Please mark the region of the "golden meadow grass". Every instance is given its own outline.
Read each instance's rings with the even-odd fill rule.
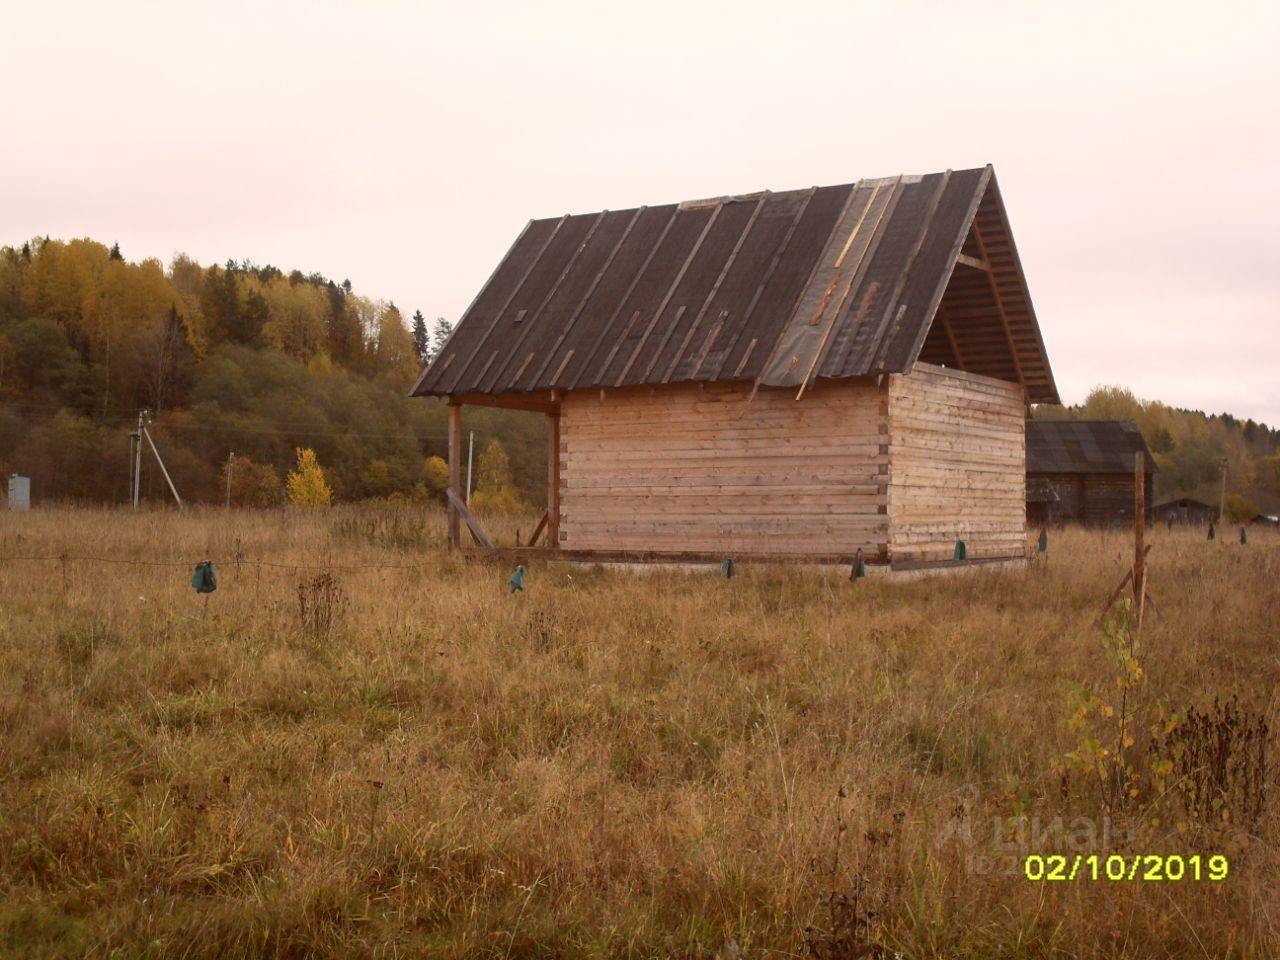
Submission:
[[[1274,760],[1268,814],[1256,823],[1175,828],[1134,813],[1131,839],[1097,836],[1098,852],[1230,853],[1227,881],[1031,883],[1003,860],[1057,841],[1044,824],[1102,825],[1097,785],[1060,771],[1072,749],[1070,684],[1110,684],[1096,613],[1132,558],[1131,533],[1052,532],[1047,566],[908,581],[741,567],[737,576],[530,566],[524,594],[508,592],[509,567],[459,561],[442,550],[443,516],[401,506],[300,514],[48,509],[0,516],[0,954],[18,957],[585,957],[589,956],[1268,957],[1280,952]],[[1234,695],[1278,729],[1280,536],[1253,530],[1250,543],[1155,529],[1149,585],[1160,611],[1142,630],[1147,697],[1203,706]],[[191,566],[208,556],[218,565],[219,589],[205,601],[190,588]],[[10,559],[68,554],[175,566]],[[512,543],[515,522],[495,532]]]

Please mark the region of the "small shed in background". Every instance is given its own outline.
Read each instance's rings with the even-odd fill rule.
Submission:
[[[1039,503],[1028,502],[1029,523],[1038,514],[1040,522],[1071,521],[1099,525],[1133,520],[1135,453],[1145,454],[1145,502],[1151,503],[1153,476],[1156,468],[1147,445],[1135,424],[1130,421],[1034,421],[1027,422],[1026,449],[1028,491],[1051,489],[1057,502],[1046,502],[1042,493]]]
[[[1152,506],[1152,523],[1167,523],[1171,518],[1175,524],[1205,525],[1216,520],[1218,513],[1217,507],[1195,499],[1183,497],[1163,501]]]

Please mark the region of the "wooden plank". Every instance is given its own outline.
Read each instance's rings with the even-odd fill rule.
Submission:
[[[1145,597],[1145,552],[1144,548],[1145,504],[1144,500],[1145,490],[1145,459],[1143,451],[1137,451],[1135,455],[1134,506],[1135,551],[1133,569],[1133,583],[1137,609],[1136,614],[1137,628],[1141,627],[1144,613],[1143,604]]]
[[[913,368],[910,377],[915,377],[925,374],[944,379],[959,381],[971,384],[977,387],[985,387],[1007,391],[1016,390],[1014,386],[1007,382],[976,372],[943,367],[932,364],[918,362]]]
[[[460,532],[459,513],[452,503],[459,498],[461,487],[460,477],[461,451],[461,405],[451,399],[448,405],[448,493],[452,495],[448,498],[447,515],[448,542],[451,549],[458,549],[460,545]]]
[[[976,258],[959,252],[956,257],[956,263],[964,265],[982,271],[990,273],[992,269],[990,264],[986,259]]]
[[[466,523],[472,535],[479,544],[491,553],[495,552],[495,547],[477,520],[467,507],[461,496],[451,488],[447,492],[448,503]]]
[[[551,546],[555,547],[559,544],[561,511],[561,422],[559,414],[549,414],[547,418],[548,428],[548,464],[547,468],[548,486],[547,500],[548,536]]]
[[[549,511],[544,511],[529,540],[528,546],[536,546],[538,539],[545,529],[548,522],[549,515]]]
[[[462,404],[534,412],[551,413],[559,410],[558,404],[541,398],[547,395],[545,391],[539,394],[508,394],[495,396],[480,394],[458,394],[453,397],[454,402]]]
[[[869,251],[878,248],[881,227],[889,205],[887,201],[881,208],[851,271],[843,294],[814,353],[813,357],[803,377],[796,397],[797,401],[802,398],[826,352],[830,338],[842,315],[849,296],[855,287],[863,278],[863,268]],[[839,271],[855,239],[858,238],[866,218],[885,182],[878,180],[864,208],[834,264],[835,274],[832,281],[834,286],[839,276]],[[878,284],[872,282],[855,317],[855,325],[861,326],[878,291]],[[900,175],[891,189],[891,195],[898,190],[902,180]],[[818,316],[826,305],[825,299]],[[816,317],[811,323],[818,322]]]

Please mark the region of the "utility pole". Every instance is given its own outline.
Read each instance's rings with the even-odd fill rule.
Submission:
[[[469,434],[467,482],[465,502],[469,504],[470,497],[472,489],[472,471],[474,448],[474,429]]]
[[[140,496],[140,478],[142,455],[142,438],[146,423],[149,421],[150,414],[148,410],[144,409],[139,412],[137,432],[131,435],[131,441],[133,457],[132,498],[133,508],[138,509]]]
[[[140,482],[142,455],[142,443],[144,439],[152,449],[167,484],[180,508],[183,504],[156,446],[147,428],[151,420],[151,414],[149,410],[144,409],[139,412],[137,432],[130,435],[133,457],[132,499],[135,510],[139,505],[140,497]]]
[[[136,455],[138,447],[141,438],[138,432],[129,433],[130,449],[128,461],[129,468],[128,495],[130,503],[136,508],[137,504],[135,491]]]
[[[226,508],[229,509],[231,505],[232,483],[235,455],[234,451],[230,451],[227,466],[226,489]]]

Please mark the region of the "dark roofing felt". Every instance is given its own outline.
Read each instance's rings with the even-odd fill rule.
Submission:
[[[1156,468],[1148,448],[1136,425],[1130,421],[1027,421],[1026,438],[1027,474],[1088,473],[1102,473],[1133,474],[1135,467],[1134,454],[1144,452],[1147,473],[1155,472]]]
[[[716,199],[530,221],[413,390],[414,395],[513,394],[547,390],[721,380],[752,381],[774,386],[797,386],[817,378],[843,378],[909,370],[921,352],[944,293],[953,289],[956,303],[944,340],[930,341],[929,359],[1024,383],[1033,402],[1057,402],[1056,390],[991,167],[861,181],[853,184]],[[954,268],[981,277],[948,285]],[[988,272],[956,265],[958,260],[991,265]]]

